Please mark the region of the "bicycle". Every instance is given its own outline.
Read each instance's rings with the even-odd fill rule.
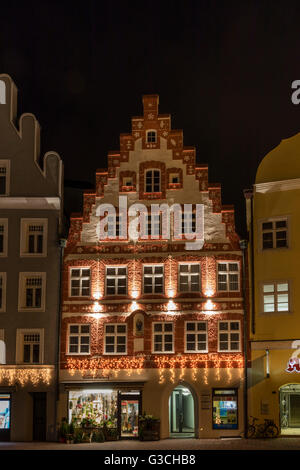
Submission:
[[[248,422],[247,437],[248,438],[254,438],[256,434],[257,430],[257,426],[255,425],[255,421],[259,421],[257,420],[259,419],[252,416],[249,417],[252,418],[252,423]]]
[[[264,423],[259,424],[255,426],[255,421],[259,421],[257,420],[259,419],[252,416],[249,417],[252,418],[252,422],[249,424],[248,428],[247,437],[250,438],[275,438],[279,435],[279,430],[277,426],[272,419],[264,419]]]

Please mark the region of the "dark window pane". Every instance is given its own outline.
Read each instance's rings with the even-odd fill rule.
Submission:
[[[23,362],[28,363],[30,362],[30,346],[29,344],[25,344],[24,347],[23,351],[24,353],[23,358]]]
[[[28,249],[29,253],[34,253],[35,249],[34,251],[34,235],[29,235],[28,242]]]
[[[36,288],[35,293],[36,294],[35,305],[36,308],[40,308],[41,306],[41,300],[42,292],[41,288]]]
[[[164,331],[168,332],[172,331],[173,327],[173,324],[171,323],[165,323],[164,326]]]
[[[39,352],[40,348],[39,344],[34,344],[33,347],[33,363],[38,363],[39,361]]]
[[[38,235],[37,240],[37,251],[38,253],[42,253],[43,251],[43,235]]]
[[[31,288],[27,288],[26,291],[26,307],[32,307],[33,305],[33,289]]]
[[[113,325],[106,325],[105,328],[106,333],[114,333],[115,326]]]
[[[270,230],[271,228],[271,231],[273,227],[272,222],[266,222],[262,224],[263,231],[264,230]]]
[[[0,194],[6,194],[6,176],[0,176]]]

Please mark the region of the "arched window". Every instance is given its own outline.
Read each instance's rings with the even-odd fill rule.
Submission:
[[[156,131],[155,131],[152,130],[147,132],[147,143],[156,143],[157,141],[157,135]]]
[[[161,190],[161,185],[160,170],[155,169],[151,169],[146,171],[146,177],[145,192],[147,193],[160,192]]]
[[[4,81],[2,80],[0,80],[0,104],[6,104],[6,86]]]

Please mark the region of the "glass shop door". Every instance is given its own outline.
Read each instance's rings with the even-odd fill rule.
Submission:
[[[120,430],[120,434],[121,438],[138,438],[138,434],[139,416],[141,412],[141,408],[140,403],[141,398],[139,394],[134,395],[121,393],[119,396],[119,414]]]

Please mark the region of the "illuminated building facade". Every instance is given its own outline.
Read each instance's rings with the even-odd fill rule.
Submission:
[[[108,420],[117,427],[121,438],[138,437],[138,417],[143,411],[160,419],[161,438],[181,435],[201,437],[217,437],[221,435],[241,435],[243,431],[243,325],[244,313],[242,287],[242,255],[234,224],[234,210],[232,206],[221,206],[221,185],[208,183],[208,166],[196,164],[195,148],[183,146],[183,131],[171,129],[170,115],[159,115],[158,110],[158,95],[147,95],[143,97],[144,116],[132,118],[132,132],[120,135],[120,150],[108,153],[108,169],[97,169],[95,190],[84,193],[83,213],[71,215],[70,229],[64,256],[61,335],[59,416],[80,422],[88,417],[97,423]],[[119,196],[125,196],[129,208],[136,203],[142,203],[150,210],[151,204],[202,204],[204,208],[204,246],[186,250],[186,238],[179,239],[174,228],[177,223],[187,233],[191,232],[196,222],[191,212],[189,221],[171,216],[171,233],[168,239],[161,229],[160,215],[148,225],[148,238],[142,240],[131,233],[122,238],[121,219],[127,228],[135,217],[122,213],[119,208]],[[99,231],[100,207],[104,204],[112,204],[116,209],[116,239],[107,238]],[[107,217],[106,236],[112,230]]]
[[[251,370],[249,388],[249,414],[260,419],[274,419],[282,435],[300,435],[300,365],[299,361],[300,327],[298,316],[300,306],[298,261],[300,257],[300,224],[299,219],[300,175],[299,153],[300,143],[300,133],[283,141],[265,156],[258,168],[254,188],[245,191],[247,214],[247,223],[250,237],[249,252],[249,267],[251,314],[249,329],[251,350]]]
[[[56,385],[58,342],[58,328],[60,264],[59,231],[61,223],[62,205],[62,163],[60,157],[54,152],[49,152],[44,156],[41,166],[39,162],[39,150],[40,130],[38,122],[32,114],[23,114],[17,123],[17,89],[9,75],[0,75],[0,288],[0,440],[26,441],[35,440],[53,440],[56,436],[55,410],[57,389]]]

